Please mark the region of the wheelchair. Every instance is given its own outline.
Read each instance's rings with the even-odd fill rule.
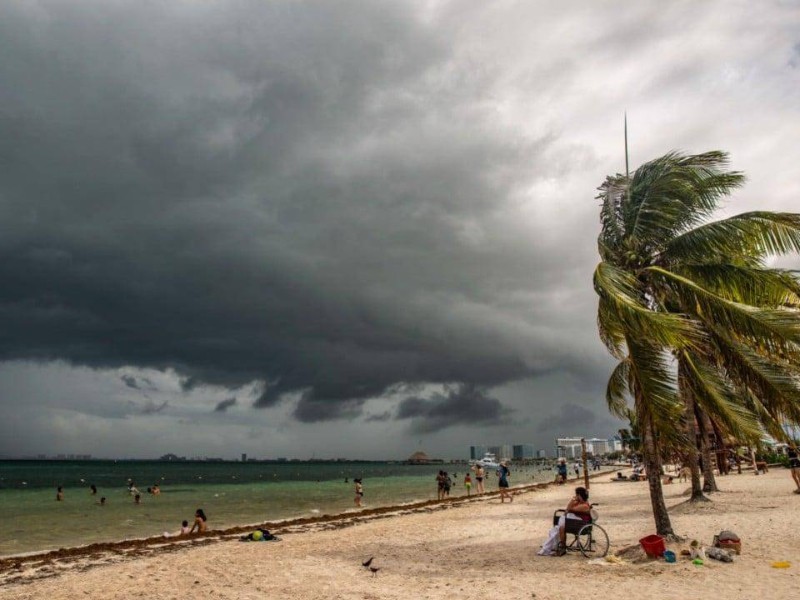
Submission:
[[[594,508],[595,504],[591,504],[592,509],[591,513],[592,519],[588,523],[582,520],[572,519],[565,519],[565,532],[568,543],[565,545],[559,542],[558,555],[567,552],[580,552],[585,558],[601,558],[606,556],[610,545],[608,536],[605,530],[597,523],[597,514]],[[563,509],[554,511],[553,520],[555,527],[559,524],[559,518],[567,512]],[[570,541],[569,535],[573,536]]]

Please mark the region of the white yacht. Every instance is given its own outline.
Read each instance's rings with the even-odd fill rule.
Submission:
[[[481,459],[471,461],[470,464],[474,466],[478,465],[482,466],[485,470],[494,470],[499,469],[500,465],[497,459],[495,454],[487,452]]]

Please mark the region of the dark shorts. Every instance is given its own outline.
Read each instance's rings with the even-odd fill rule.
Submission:
[[[504,488],[508,488],[509,486],[509,484],[507,480],[505,480],[501,479],[499,482],[499,487]]]
[[[483,481],[483,477],[476,477],[476,481],[478,482],[482,482]]]
[[[789,460],[789,466],[791,469],[795,469],[800,468],[800,458],[794,458]]]

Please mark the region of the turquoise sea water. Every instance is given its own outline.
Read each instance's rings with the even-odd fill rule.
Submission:
[[[352,478],[362,476],[365,494],[363,505],[369,508],[436,498],[435,475],[441,467],[459,476],[450,495],[455,496],[466,494],[462,482],[467,465],[444,465],[416,466],[391,463],[225,463],[134,461],[0,461],[0,514],[4,517],[0,526],[0,556],[170,533],[177,533],[184,518],[191,523],[195,509],[203,508],[209,520],[209,527],[215,529],[281,519],[339,513],[354,509]],[[512,485],[552,480],[552,471],[529,468],[513,470]],[[127,479],[132,479],[141,493],[141,504],[136,505],[127,488]],[[158,496],[147,494],[147,488],[157,483],[163,492]],[[54,501],[58,484],[64,487],[64,502]],[[90,495],[89,484],[95,484],[99,490],[96,496]],[[487,490],[497,489],[494,477],[490,477]],[[101,495],[107,498],[105,507],[98,504]]]

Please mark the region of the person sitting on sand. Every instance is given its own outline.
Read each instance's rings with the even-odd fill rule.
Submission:
[[[207,518],[203,511],[204,510],[200,508],[196,510],[194,522],[189,532],[191,534],[197,529],[198,533],[204,533],[207,529]]]
[[[186,535],[190,533],[189,525],[187,520],[183,520],[185,521],[182,521],[182,527],[181,525],[180,535]]]

